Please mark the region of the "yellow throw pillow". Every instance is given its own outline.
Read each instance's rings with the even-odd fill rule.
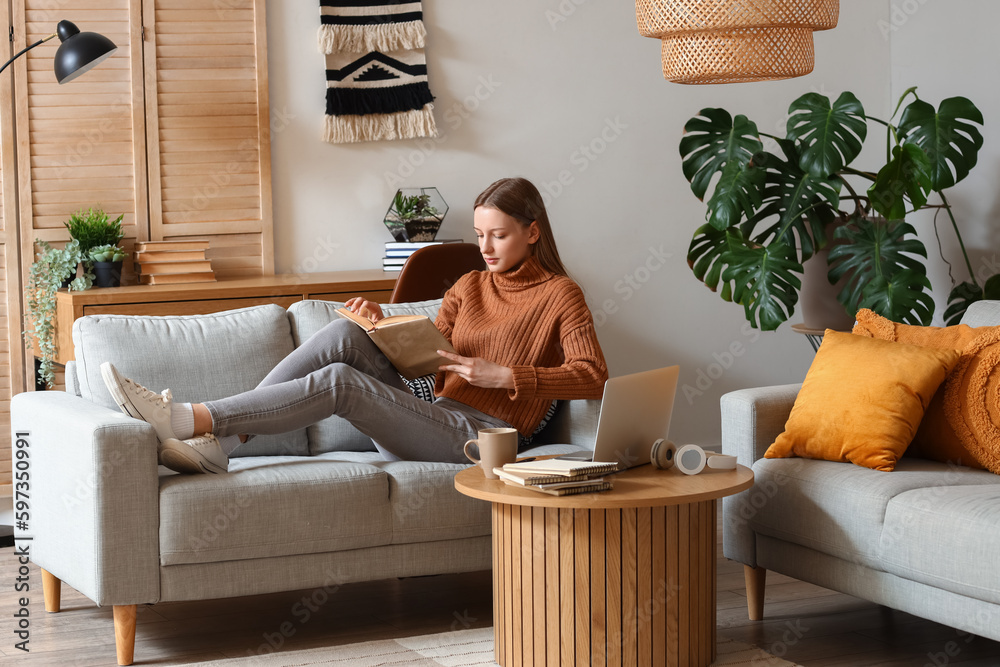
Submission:
[[[956,350],[930,348],[886,341],[828,330],[806,376],[783,432],[765,453],[765,458],[799,457],[851,463],[881,471],[892,471],[914,436],[922,417],[936,390],[959,360],[959,354]]]
[[[999,375],[988,373],[969,374],[971,367],[986,368],[990,357],[996,356],[995,345],[1000,334],[1000,327],[971,327],[963,324],[947,327],[922,327],[893,322],[867,309],[858,312],[853,334],[934,348],[958,350],[963,356],[935,394],[912,442],[906,452],[906,456],[962,465],[979,469],[987,468],[1000,474],[1000,439],[997,435],[1000,421],[988,418],[988,410],[973,410],[970,404],[976,402],[975,388],[990,385],[986,394],[996,393]],[[990,402],[980,399],[979,403],[988,408]],[[952,399],[946,402],[945,393],[952,392]]]

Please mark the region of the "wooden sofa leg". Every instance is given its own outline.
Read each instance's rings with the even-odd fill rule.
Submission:
[[[60,611],[61,597],[61,580],[45,570],[41,568],[44,605],[46,611],[55,613]]]
[[[129,665],[133,664],[136,624],[137,605],[114,605],[113,610],[116,643],[117,659],[119,665]]]
[[[744,564],[745,585],[747,597],[748,611],[749,620],[758,621],[763,619],[764,596],[766,575],[766,569],[759,567],[752,567]]]

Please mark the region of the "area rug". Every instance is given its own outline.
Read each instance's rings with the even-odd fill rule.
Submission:
[[[421,4],[418,0],[320,0],[321,25],[318,37],[320,51],[326,55],[326,108],[324,140],[334,143],[341,143],[437,136],[424,52],[426,35]]]
[[[415,667],[497,667],[493,657],[493,628],[481,628],[395,639],[382,640],[322,648],[195,663],[188,664],[215,667],[305,667],[320,666],[343,667],[392,667],[405,665]],[[799,667],[793,663],[778,658],[750,645],[726,639],[719,639],[717,646],[718,656],[712,667]]]

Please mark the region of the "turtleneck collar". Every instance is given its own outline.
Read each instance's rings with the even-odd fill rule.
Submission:
[[[541,266],[536,257],[530,256],[516,268],[500,273],[491,274],[495,285],[501,289],[513,291],[525,289],[544,282],[550,279],[556,275]]]

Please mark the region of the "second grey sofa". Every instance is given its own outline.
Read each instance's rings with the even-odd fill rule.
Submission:
[[[764,573],[769,570],[930,619],[974,634],[1000,641],[1000,568],[996,567],[1000,544],[1000,476],[984,471],[904,457],[892,472],[880,472],[851,464],[799,458],[763,459],[764,452],[784,429],[800,384],[735,391],[722,397],[723,451],[755,471],[755,487],[724,500],[724,555],[745,565],[750,618],[758,621],[763,614]],[[1000,326],[1000,301],[973,303],[962,322],[974,326]]]

